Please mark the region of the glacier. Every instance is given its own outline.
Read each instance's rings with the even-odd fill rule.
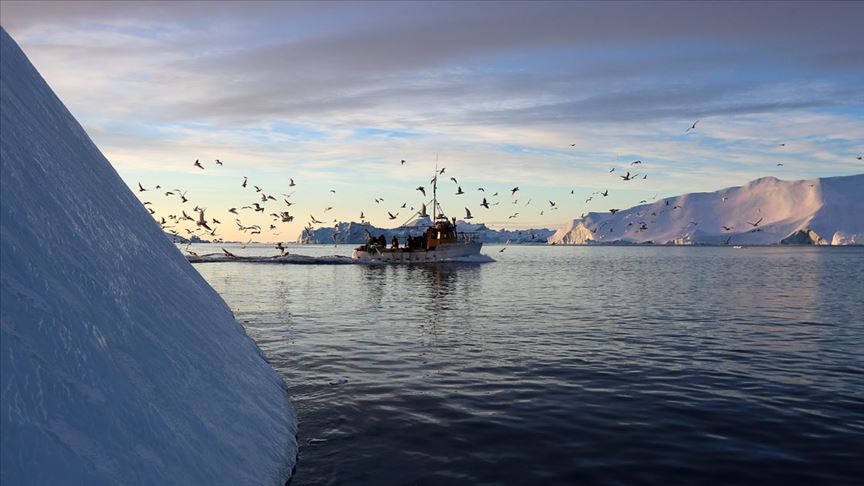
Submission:
[[[0,29],[0,140],[0,237],[0,391],[0,482],[4,484],[284,484],[290,477],[297,457],[296,422],[283,379],[272,369],[223,301],[173,245],[4,29]]]
[[[560,227],[549,239],[548,244],[582,245],[589,244],[757,245],[790,244],[839,245],[863,245],[864,239],[864,174],[791,181],[785,181],[772,177],[759,178],[739,187],[731,187],[712,192],[683,194],[611,213],[591,212]]]
[[[330,227],[324,227],[302,231],[296,242],[304,244],[362,244],[367,242],[368,232],[376,236],[383,234],[388,242],[394,235],[402,241],[408,234],[417,235],[431,225],[431,218],[427,216],[420,216],[410,223],[403,226],[392,228],[385,228],[377,227],[365,222],[339,222]],[[532,243],[539,244],[546,243],[548,238],[554,234],[554,230],[544,228],[519,230],[492,229],[481,223],[472,223],[461,220],[456,222],[457,232],[465,232],[476,233],[483,243],[506,243],[527,244]]]

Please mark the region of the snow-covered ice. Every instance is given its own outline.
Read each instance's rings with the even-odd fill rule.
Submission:
[[[284,384],[220,298],[171,243],[4,29],[0,46],[2,113],[0,224],[2,267],[0,271],[0,426],[0,484],[284,484],[291,474],[297,453],[295,420]]]
[[[624,243],[765,245],[782,243],[806,244],[810,241],[820,244],[845,245],[864,244],[864,174],[793,181],[783,181],[773,177],[760,178],[740,187],[733,187],[707,193],[692,193],[664,199],[619,211],[614,214],[593,212],[564,224],[549,240],[549,244],[620,244]],[[792,237],[800,232],[809,238]]]

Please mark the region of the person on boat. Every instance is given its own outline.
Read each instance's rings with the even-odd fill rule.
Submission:
[[[378,237],[378,244],[381,249],[387,248],[386,247],[386,239],[383,233]]]
[[[396,249],[400,248],[399,247],[399,243],[397,238],[396,235],[393,235],[391,239],[391,248]]]

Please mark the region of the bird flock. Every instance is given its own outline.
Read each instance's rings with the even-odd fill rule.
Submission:
[[[246,203],[228,209],[229,216],[237,230],[249,236],[248,244],[259,235],[278,236],[282,225],[295,221],[292,197],[298,184],[290,177],[286,192],[277,193],[266,190],[263,185],[251,184],[248,177],[244,176],[238,183]],[[194,238],[221,242],[221,220],[206,213],[207,209],[194,204],[185,190],[177,188],[166,190],[159,185],[149,188],[138,182],[137,191],[143,200],[146,193],[179,201],[178,210],[166,215],[159,214],[151,207],[152,201],[141,202],[165,231],[190,240]],[[482,213],[502,204],[509,204],[514,207],[507,217],[508,222],[531,210],[532,198],[520,205],[520,186],[515,186],[507,190],[510,194],[509,202],[500,196],[501,189],[489,195],[485,187],[475,187],[476,201],[465,205],[463,220],[473,220],[477,212]],[[619,184],[637,184],[648,179],[647,163],[637,158],[622,167],[612,167],[607,173]],[[669,200],[661,211],[639,212],[627,215],[627,231],[644,231],[666,213],[681,209],[680,205],[669,207]],[[404,202],[385,209],[389,221],[426,214],[426,202],[418,205],[421,209]],[[536,202],[533,211],[540,215],[562,209],[561,201],[547,198],[538,208]],[[610,189],[606,187],[589,193],[583,204],[596,204],[610,195]],[[219,158],[206,165],[197,158],[191,166],[200,171],[219,170],[225,166]],[[450,175],[449,181],[455,188],[451,195],[474,199],[454,175]],[[615,234],[616,229],[604,221],[588,229],[599,236]],[[316,225],[330,224],[310,213],[302,231],[310,236]],[[265,226],[248,222],[248,217],[255,217],[257,213],[270,216]],[[446,171],[446,167],[436,171],[428,185],[436,185]],[[751,231],[761,231],[759,225],[764,218],[754,216]],[[683,133],[689,135],[696,131],[701,120],[696,120]],[[427,186],[421,185],[414,189],[425,199],[427,195]],[[388,204],[383,197],[376,197],[371,200],[378,205]],[[361,210],[359,214],[360,223],[366,223],[365,211]],[[326,206],[320,214],[325,214],[333,210],[335,206]],[[570,189],[570,197],[579,198],[575,189]],[[401,158],[398,166],[405,166],[409,162]],[[614,215],[619,209],[609,207],[608,212]],[[723,226],[723,231],[733,231],[735,227]],[[336,195],[336,189],[329,189],[330,195]],[[691,221],[692,226],[698,226],[699,221]],[[786,147],[786,143],[779,143],[778,147]],[[338,228],[337,219],[331,221]],[[439,186],[439,191],[448,191]],[[641,199],[640,204],[649,202]],[[656,193],[650,200],[656,199]]]

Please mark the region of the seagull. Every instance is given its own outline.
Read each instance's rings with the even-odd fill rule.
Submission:
[[[642,162],[641,160],[638,160],[631,162],[630,165],[641,164]]]
[[[585,203],[587,203],[593,200],[593,196],[590,197],[585,200]]]
[[[252,187],[254,187],[256,192],[262,192],[262,188],[258,187],[260,186],[255,185]]]
[[[198,210],[199,219],[196,222],[196,226],[205,228],[209,231],[213,230],[208,226],[204,214],[204,210],[203,208]]]
[[[388,215],[390,220],[393,220],[397,218],[399,213],[397,211],[396,215],[394,215],[388,211]]]
[[[512,215],[508,216],[508,219],[512,219],[517,217],[519,213],[517,212]]]
[[[446,169],[446,168],[447,167],[443,168],[439,171],[440,172],[438,173],[443,175]]]
[[[473,217],[469,209],[467,208],[465,208],[466,214],[465,219],[468,220],[472,219]]]
[[[235,255],[223,248],[221,248],[223,252],[224,255],[228,257],[235,257]]]
[[[780,147],[785,147],[786,145],[785,143],[781,143],[777,145]]]
[[[311,221],[312,223],[316,224],[320,224],[324,223],[322,221],[318,221],[313,215],[310,215]]]
[[[333,207],[328,207],[324,209],[325,214],[327,211],[328,213],[328,211],[333,209]]]
[[[636,177],[635,175],[631,176],[629,171],[623,176],[618,176],[620,177],[625,181],[629,181]]]
[[[550,203],[550,207],[555,207],[556,203],[550,200],[549,203]]]
[[[481,187],[477,187],[479,188],[476,190],[483,192],[485,192],[485,189]],[[859,159],[860,161],[860,156]]]
[[[507,248],[508,247],[504,247],[500,249],[499,252],[499,253],[503,253]]]
[[[406,208],[407,204],[408,203],[404,203],[399,207],[402,208]]]
[[[419,191],[423,194],[424,198],[426,196],[425,189],[423,186],[420,186],[415,189],[415,190]]]
[[[255,205],[254,211],[259,212],[263,212],[265,208],[262,206],[260,206],[257,202],[253,204]]]
[[[647,174],[643,175],[643,180],[646,180],[647,178]]]
[[[244,179],[241,185],[243,188],[247,187],[248,178],[245,176],[244,175]]]
[[[297,184],[294,183],[293,178],[289,178],[289,187],[293,187]]]
[[[403,159],[402,158],[400,166],[401,165],[403,165],[407,162]]]
[[[461,186],[459,186],[457,191],[456,195],[460,195],[464,194],[464,193],[461,188]]]
[[[335,190],[331,189],[330,188],[330,192],[335,194],[337,192]]]
[[[203,170],[205,168],[200,164],[199,160],[196,159],[195,163],[193,165]]]
[[[224,165],[219,159],[217,159],[215,160],[216,164],[221,166]]]
[[[365,216],[363,211],[361,211],[360,218],[358,218],[362,220],[365,219]]]
[[[696,125],[698,124],[700,120],[696,120],[685,132],[686,133],[692,130],[694,130],[696,129]]]
[[[483,200],[480,206],[485,207],[487,209],[489,209],[489,204],[485,198],[483,198]]]
[[[142,186],[140,182],[138,184],[139,188],[139,192],[143,192],[147,190]]]
[[[611,173],[615,171],[615,170],[614,166],[613,168],[609,170],[609,173]]]
[[[231,208],[227,211],[234,214],[238,214],[237,209],[234,207]]]
[[[764,218],[761,218],[754,223],[748,221],[747,223],[754,227],[754,228],[758,226]]]
[[[568,145],[571,147],[576,147],[577,144],[575,143]]]
[[[614,215],[615,213],[619,211],[619,209],[610,209],[609,212]]]
[[[775,165],[779,166],[783,166],[783,163],[778,163]]]
[[[517,191],[519,191],[519,187],[518,186],[511,189],[511,196],[514,196]]]
[[[730,231],[734,229],[734,226],[731,227],[723,225],[722,226],[725,231]]]
[[[608,195],[608,189],[603,192],[599,194],[603,195],[601,196],[607,197]]]
[[[456,178],[454,177],[450,177],[450,180],[454,181],[453,182],[458,184],[458,182]]]

